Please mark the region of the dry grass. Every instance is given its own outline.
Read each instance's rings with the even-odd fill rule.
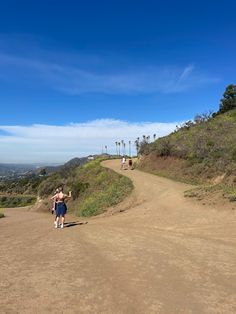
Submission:
[[[200,199],[205,197],[205,193],[214,193],[217,189],[217,193],[231,201],[236,201],[236,110],[232,110],[228,112],[209,119],[200,123],[187,123],[171,134],[150,144],[146,144],[141,148],[142,156],[137,166],[141,170],[183,182],[193,184],[204,185],[201,189],[195,190],[188,194],[192,197],[195,196]]]

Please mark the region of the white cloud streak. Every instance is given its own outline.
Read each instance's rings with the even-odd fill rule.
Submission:
[[[154,66],[148,65],[141,68],[135,67],[127,69],[118,69],[113,68],[112,72],[105,71],[107,67],[104,62],[103,70],[99,69],[90,69],[89,63],[86,67],[78,66],[69,66],[68,63],[54,63],[40,59],[36,59],[9,55],[2,53],[0,56],[0,78],[3,80],[17,80],[18,84],[29,84],[42,85],[55,90],[68,94],[78,95],[85,93],[125,94],[166,93],[176,93],[185,91],[189,89],[218,82],[219,79],[198,71],[193,65],[188,65],[184,67],[176,66]]]
[[[108,145],[108,153],[116,153],[115,142],[123,140],[126,142],[126,147],[128,147],[128,141],[132,140],[132,150],[135,154],[134,140],[138,137],[142,138],[142,135],[151,135],[151,139],[154,133],[159,137],[166,135],[173,131],[178,123],[165,123],[151,122],[133,123],[124,121],[108,119],[96,120],[85,123],[73,123],[63,126],[50,125],[10,126],[0,126],[0,132],[2,131],[4,135],[0,135],[0,152],[1,150],[0,162],[4,162],[21,163],[25,162],[34,163],[62,163],[76,156],[82,157],[91,154],[100,154],[103,146]]]

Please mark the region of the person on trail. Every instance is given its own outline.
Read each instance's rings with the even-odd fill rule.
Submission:
[[[53,206],[51,210],[52,214],[56,213],[56,211],[57,201],[55,197],[53,200]],[[58,192],[59,194],[59,188],[57,188],[54,193],[55,196]]]
[[[129,158],[128,164],[128,168],[132,170],[133,169],[132,165],[133,166],[132,158]]]
[[[121,170],[124,170],[125,169],[126,161],[125,157],[123,156],[121,160]]]
[[[55,228],[59,228],[59,226],[62,228],[64,228],[65,217],[67,210],[66,204],[65,203],[65,199],[71,197],[71,192],[70,190],[68,195],[64,193],[63,194],[63,189],[61,186],[58,190],[58,193],[57,193],[51,198],[55,201],[56,205],[56,215]],[[60,218],[61,216],[61,225],[59,225]]]
[[[52,200],[53,198],[53,206],[51,210],[51,213],[54,214],[55,212],[55,218],[54,223],[56,226],[56,213],[57,201],[56,197],[54,198],[53,196]],[[59,189],[57,188],[55,191],[54,196],[58,193],[59,193]]]

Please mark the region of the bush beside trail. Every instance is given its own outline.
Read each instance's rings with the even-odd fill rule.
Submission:
[[[0,195],[0,208],[7,208],[20,207],[29,206],[35,204],[37,197],[36,196],[14,195]]]
[[[0,181],[0,193],[2,194],[27,195],[37,195],[39,184],[47,178],[45,177],[40,177],[35,176],[31,177],[27,177],[18,179],[8,179],[4,181]]]

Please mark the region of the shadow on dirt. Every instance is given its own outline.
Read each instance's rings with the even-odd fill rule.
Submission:
[[[64,223],[64,227],[67,228],[76,226],[88,224],[88,222],[74,221],[70,222],[68,222]]]

